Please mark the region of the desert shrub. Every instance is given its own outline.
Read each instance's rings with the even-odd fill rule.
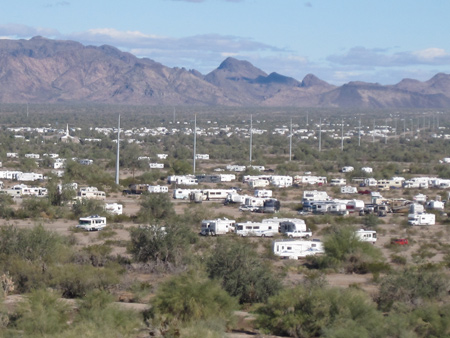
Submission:
[[[172,325],[179,326],[185,323],[191,323],[200,321],[213,320],[221,322],[222,329],[227,326],[232,322],[233,312],[238,306],[236,299],[232,298],[221,287],[220,283],[216,280],[210,280],[197,271],[190,271],[174,277],[173,277],[159,287],[155,297],[151,301],[152,308],[150,314],[154,324],[159,323],[159,325],[172,323]]]
[[[75,218],[84,217],[91,215],[100,215],[105,214],[104,207],[102,202],[98,200],[90,199],[82,198],[84,199],[77,199],[73,205],[72,206],[72,211]]]
[[[11,207],[11,206],[14,202],[11,196],[10,196],[6,194],[0,194],[0,217],[6,219],[8,219],[14,216],[14,211]]]
[[[9,225],[0,227],[0,262],[7,259],[11,256],[16,256],[29,261],[38,261],[48,263],[63,260],[70,252],[66,249],[69,245],[69,240],[53,232],[44,229],[42,225],[35,226],[31,229],[20,229]]]
[[[348,273],[365,273],[370,272],[372,268],[379,271],[381,267],[389,267],[383,264],[383,258],[380,250],[369,243],[361,241],[355,233],[355,229],[351,227],[330,227],[329,232],[324,241],[325,256],[312,256],[307,258],[311,266],[318,268],[332,268],[337,269],[342,268]]]
[[[448,279],[443,272],[434,267],[410,267],[402,270],[393,272],[384,277],[381,282],[379,294],[377,301],[379,308],[385,311],[390,310],[394,304],[399,302],[414,306],[419,305],[421,300],[436,300],[440,299],[448,292],[449,284]]]
[[[51,274],[52,278],[49,284],[60,291],[64,297],[71,298],[77,298],[84,297],[88,292],[96,289],[101,290],[105,290],[118,283],[119,279],[119,269],[109,267],[97,268],[90,265],[72,264],[65,264],[62,266],[54,266],[49,269]]]
[[[140,209],[137,214],[137,218],[139,222],[143,223],[150,224],[164,220],[170,219],[175,213],[173,204],[168,194],[145,194],[141,196]]]
[[[129,250],[135,260],[141,262],[147,262],[152,261],[157,264],[180,265],[187,257],[189,245],[197,240],[197,236],[189,230],[189,228],[183,225],[169,225],[165,227],[152,226],[140,227],[130,229],[130,235],[131,239],[130,243]]]
[[[251,246],[246,238],[233,241],[226,239],[219,239],[214,254],[210,256],[206,263],[208,275],[211,278],[220,280],[223,287],[231,296],[238,298],[240,303],[249,303],[264,302],[271,296],[275,294],[282,288],[279,279],[275,277],[271,269],[259,256]]]
[[[262,329],[275,335],[295,337],[317,337],[322,336],[329,337],[383,337],[380,325],[383,319],[382,314],[377,311],[376,304],[362,291],[352,288],[347,289],[315,287],[310,288],[300,285],[292,289],[284,289],[280,294],[270,298],[266,304],[257,310],[257,325]]]
[[[59,295],[50,291],[42,290],[35,290],[21,304],[20,302],[17,312],[17,318],[11,325],[16,329],[22,331],[25,335],[30,337],[55,335],[56,336],[65,330],[68,326],[67,322],[69,318],[69,309],[65,302],[59,301]]]

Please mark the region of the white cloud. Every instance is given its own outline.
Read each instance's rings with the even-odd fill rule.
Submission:
[[[0,26],[0,35],[14,39],[19,38],[30,38],[34,36],[40,35],[48,37],[56,37],[60,35],[60,34],[57,30],[53,29],[38,27],[32,27],[20,24],[4,24]]]
[[[368,66],[373,67],[404,67],[414,65],[450,65],[450,54],[446,53],[444,49],[436,48],[431,48],[410,52],[410,51],[391,53],[386,49],[368,49],[364,47],[354,47],[344,54],[338,55],[332,55],[327,58],[328,61],[340,65]]]

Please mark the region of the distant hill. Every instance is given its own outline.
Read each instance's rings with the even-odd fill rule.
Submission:
[[[309,74],[300,82],[293,78],[276,73],[267,74],[247,61],[238,60],[230,57],[223,61],[218,68],[205,75],[195,70],[187,70],[183,68],[170,68],[148,58],[140,58],[111,46],[85,46],[77,42],[46,39],[42,37],[35,37],[29,40],[0,40],[0,103],[18,103],[87,102],[160,105],[183,105],[266,106],[392,108],[450,108],[450,75],[441,73],[424,82],[406,78],[396,85],[386,86],[371,83],[353,82],[337,87]]]

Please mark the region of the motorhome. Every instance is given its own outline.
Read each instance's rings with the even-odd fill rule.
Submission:
[[[357,189],[356,187],[348,186],[341,186],[341,193],[344,194],[356,194],[358,190]]]
[[[323,202],[311,202],[312,212],[315,214],[323,214],[328,213],[332,214],[345,215],[349,213],[349,211],[347,211],[347,206],[345,203],[330,201],[327,201]]]
[[[173,176],[168,176],[167,181],[168,184],[170,184],[174,183],[178,185],[197,185],[198,183],[197,179],[192,175],[171,175]]]
[[[280,188],[284,188],[289,187],[293,185],[293,179],[291,176],[287,176],[275,175],[273,176],[271,176],[271,180],[270,181],[271,185],[273,185]]]
[[[98,231],[101,230],[106,227],[106,217],[102,217],[98,215],[92,215],[94,216],[82,217],[79,220],[79,224],[75,227],[85,230],[90,231],[94,231],[94,230]]]
[[[272,190],[263,189],[259,189],[254,191],[254,196],[257,197],[268,198],[272,197]]]
[[[409,214],[415,214],[424,213],[424,206],[421,204],[417,203],[413,203],[409,205]]]
[[[426,213],[422,213],[420,214],[409,214],[408,217],[408,224],[411,225],[435,225],[435,216],[434,214]]]
[[[279,222],[279,232],[284,234],[285,233],[295,231],[306,231],[310,229],[307,229],[305,221],[301,219],[283,219],[283,221]],[[276,221],[276,219],[272,219],[272,221]]]
[[[204,189],[206,190],[202,190],[204,197],[205,195],[204,200],[211,201],[223,200],[224,202],[228,195],[229,194],[235,192],[235,190],[233,189]]]
[[[330,186],[343,186],[347,184],[347,183],[345,178],[334,178],[330,180]]]
[[[147,186],[147,191],[150,193],[168,193],[169,190],[167,186],[162,186],[158,185],[154,186],[151,185]]]
[[[130,184],[129,187],[129,191],[133,194],[141,194],[147,192],[148,192],[148,190],[149,184]]]
[[[278,240],[273,242],[273,253],[277,256],[284,258],[293,259],[298,259],[302,257],[324,253],[325,252],[324,248],[323,243],[318,240]]]
[[[276,199],[272,198],[267,198],[269,199],[265,199],[263,203],[263,206],[259,208],[256,210],[254,211],[265,213],[275,213],[279,211],[281,206],[281,202]]]
[[[201,190],[195,189],[174,189],[173,192],[173,199],[182,199],[187,200],[190,198],[190,194],[193,192],[201,192]]]
[[[201,230],[200,234],[204,236],[213,236],[226,234],[235,231],[235,220],[230,220],[225,218],[223,219],[218,218],[220,219],[210,220],[203,220],[201,223]]]
[[[267,237],[273,237],[278,231],[278,223],[258,222],[248,222],[246,223],[236,223],[236,229],[235,231],[237,235],[244,237],[248,236]]]
[[[241,205],[239,209],[243,211],[254,211],[260,207],[263,207],[264,205],[265,198],[253,197],[246,197],[244,201]]]
[[[19,181],[30,181],[43,180],[43,174],[33,173],[35,172],[30,172],[26,173],[22,172],[16,175],[16,180]]]
[[[149,168],[152,169],[163,169],[164,167],[164,163],[149,163]]]
[[[79,199],[85,198],[88,199],[92,199],[103,200],[106,198],[106,194],[104,191],[100,191],[95,187],[83,187],[82,189],[81,187],[77,197]]]
[[[376,231],[372,230],[367,230],[361,229],[355,232],[355,233],[357,237],[360,241],[367,242],[371,242],[369,243],[375,244],[375,243],[377,239],[377,235]]]
[[[353,200],[348,201],[346,205],[347,210],[351,213],[352,212],[358,212],[363,209],[364,209],[365,205],[364,201],[360,200],[353,199]]]
[[[362,167],[361,170],[362,171],[367,173],[371,173],[373,172],[373,168],[369,167]]]
[[[433,210],[444,210],[444,202],[435,200],[431,200],[427,202],[426,203],[426,209]]]
[[[252,188],[262,188],[266,187],[271,183],[268,180],[264,179],[256,179],[248,181],[249,186]]]
[[[306,184],[310,184],[310,185],[314,184],[323,185],[327,183],[327,179],[326,177],[322,177],[306,175],[303,176],[299,175],[295,175],[293,179],[293,184],[301,185]]]
[[[303,194],[302,203],[304,203],[307,201],[326,201],[331,200],[326,191],[319,191],[316,190],[312,191],[304,191]]]
[[[118,215],[122,215],[123,211],[123,206],[122,204],[114,203],[106,203],[105,206],[105,211],[111,214]]]
[[[346,166],[342,167],[341,171],[342,173],[346,173],[354,171],[354,167],[350,166]]]
[[[224,204],[237,203],[241,204],[245,202],[245,198],[250,197],[246,195],[241,195],[236,192],[231,192],[233,193],[228,193],[227,198],[226,196]]]

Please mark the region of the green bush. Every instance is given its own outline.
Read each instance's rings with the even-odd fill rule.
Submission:
[[[174,216],[175,213],[173,204],[168,194],[145,194],[141,196],[140,209],[137,214],[137,218],[139,222],[143,223],[150,224],[164,220],[167,220]]]
[[[150,313],[154,323],[172,323],[177,324],[189,323],[208,320],[218,320],[227,326],[232,322],[233,316],[233,311],[237,309],[238,305],[236,300],[228,295],[221,287],[219,282],[215,280],[210,280],[199,273],[194,271],[190,271],[177,276],[171,278],[171,279],[159,286],[156,296],[151,301],[152,308]]]
[[[224,289],[232,296],[238,298],[240,303],[250,303],[265,302],[271,296],[277,293],[281,288],[281,284],[278,278],[274,276],[270,266],[265,263],[251,246],[248,240],[240,238],[234,242],[228,239],[219,239],[213,254],[206,261],[208,274],[210,278],[220,280]]]
[[[376,306],[364,292],[353,288],[348,289],[315,287],[308,288],[300,285],[292,289],[284,289],[280,294],[270,298],[267,304],[258,309],[257,324],[263,330],[275,335],[303,338],[314,337],[383,337],[381,323],[383,319],[382,314],[378,312]]]

